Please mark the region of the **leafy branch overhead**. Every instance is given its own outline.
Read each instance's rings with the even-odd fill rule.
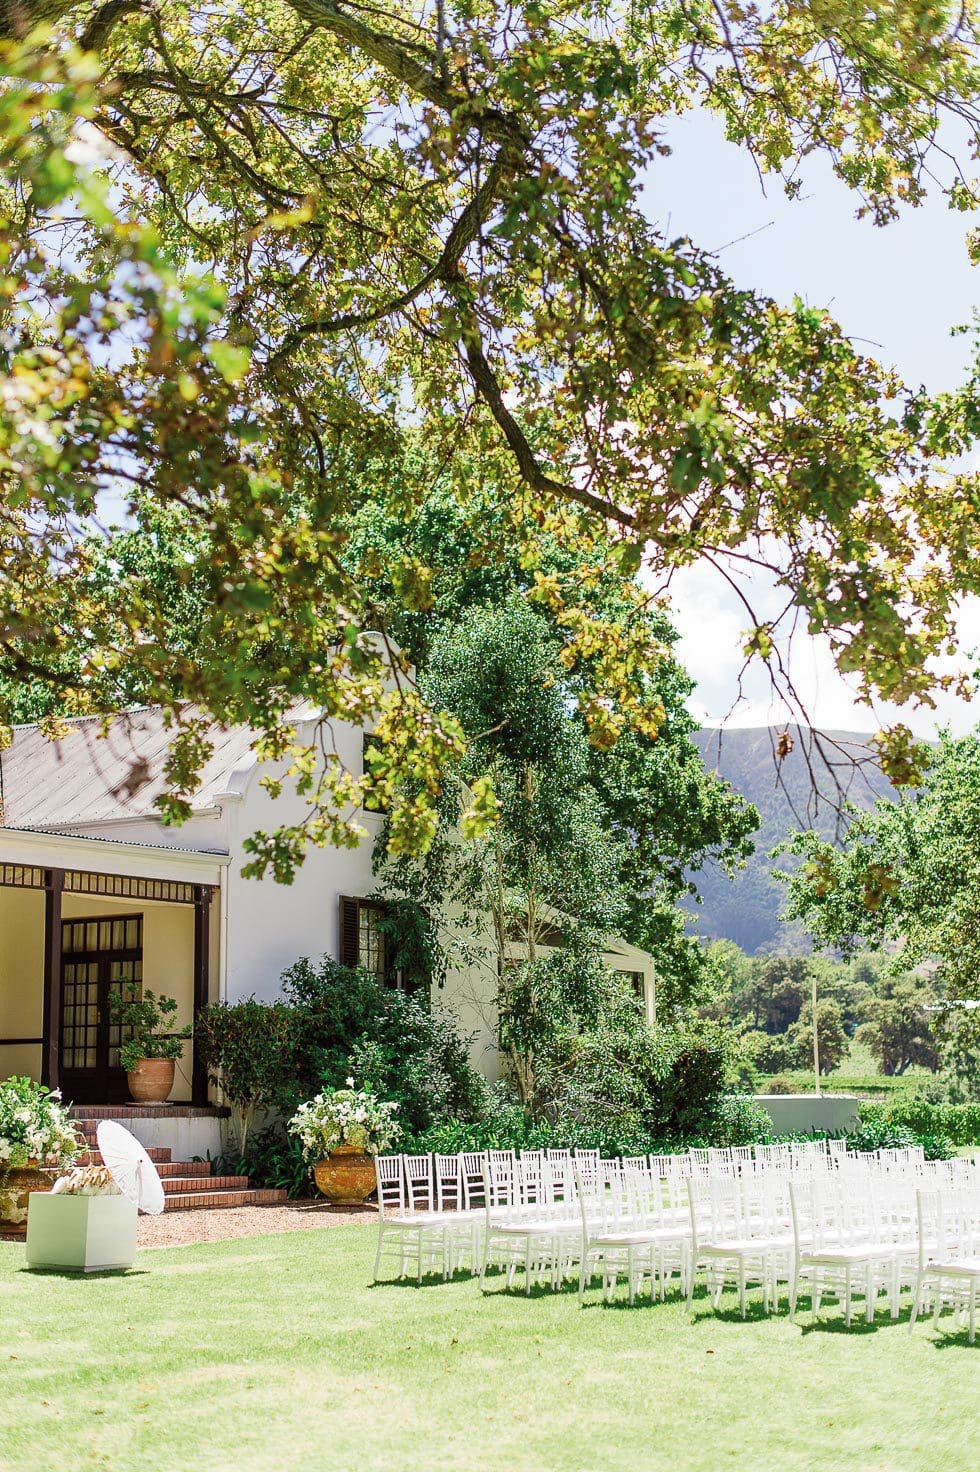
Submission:
[[[976,137],[976,7],[783,0],[771,7],[671,0],[635,10],[565,2],[366,6],[318,0],[256,0],[216,5],[0,0],[3,84],[0,93],[2,339],[0,693],[29,681],[49,710],[116,710],[138,694],[173,711],[170,816],[185,813],[211,719],[259,729],[264,754],[290,759],[311,815],[298,831],[256,838],[256,863],[288,877],[306,842],[356,841],[350,810],[365,794],[329,747],[296,736],[295,709],[310,701],[329,717],[377,723],[392,736],[386,773],[393,849],[410,852],[432,842],[442,773],[460,754],[459,725],[422,702],[387,632],[398,609],[423,609],[432,593],[425,561],[387,569],[395,605],[372,598],[369,547],[351,556],[351,529],[369,503],[410,521],[437,491],[455,505],[486,559],[500,536],[519,548],[525,594],[549,608],[593,743],[608,748],[628,730],[655,737],[661,718],[652,677],[669,654],[649,637],[650,590],[666,591],[673,569],[704,559],[724,578],[768,568],[806,628],[828,635],[837,662],[865,695],[929,703],[940,685],[958,599],[980,587],[975,551],[977,478],[942,468],[974,442],[974,383],[935,402],[856,350],[828,314],[738,289],[698,245],[659,231],[658,164],[670,118],[694,106],[714,109],[732,139],[795,192],[806,156],[822,152],[876,224],[919,202],[932,180],[958,209],[974,208],[973,184],[935,140],[946,119]],[[102,576],[121,511],[180,540],[184,561],[165,587],[133,563]],[[605,617],[542,556],[554,544],[589,550],[595,579],[616,573],[624,592],[617,617]],[[747,608],[746,654],[767,661],[788,695],[772,626]],[[895,779],[918,770],[902,730],[881,739]],[[491,794],[482,791],[468,826],[477,832],[495,818]],[[181,640],[179,614],[188,597],[198,611],[195,642]]]

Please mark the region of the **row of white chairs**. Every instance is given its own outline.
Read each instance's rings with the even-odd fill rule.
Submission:
[[[578,1268],[580,1297],[597,1273],[607,1299],[624,1275],[631,1303],[648,1282],[650,1295],[664,1297],[674,1278],[690,1304],[701,1276],[716,1306],[730,1278],[738,1290],[743,1317],[749,1287],[761,1287],[766,1310],[777,1306],[784,1285],[792,1314],[806,1281],[815,1311],[828,1293],[839,1297],[849,1325],[856,1300],[862,1298],[869,1323],[882,1293],[897,1317],[901,1292],[913,1289],[914,1318],[931,1304],[937,1312],[949,1303],[966,1314],[973,1343],[980,1269],[980,1174],[970,1160],[925,1163],[920,1151],[886,1151],[864,1156],[789,1146],[789,1154],[706,1160],[691,1154],[601,1161],[597,1152],[478,1152],[455,1155],[378,1157],[380,1218],[375,1278],[385,1256],[396,1255],[401,1276],[440,1271],[446,1279],[463,1266],[484,1277],[494,1266],[504,1269],[509,1287],[521,1269],[527,1293],[538,1280],[556,1289]]]

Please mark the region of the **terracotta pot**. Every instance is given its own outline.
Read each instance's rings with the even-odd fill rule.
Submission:
[[[339,1146],[331,1155],[314,1166],[314,1176],[318,1189],[331,1202],[337,1204],[362,1204],[376,1188],[376,1173],[374,1157],[349,1146]]]
[[[133,1070],[127,1074],[129,1090],[134,1101],[141,1103],[152,1103],[163,1102],[167,1100],[174,1084],[176,1063],[174,1059],[140,1059]]]
[[[0,1167],[0,1227],[4,1232],[26,1235],[29,1197],[34,1192],[49,1192],[53,1184],[53,1176],[37,1168],[37,1162],[29,1162],[26,1166],[4,1170]]]

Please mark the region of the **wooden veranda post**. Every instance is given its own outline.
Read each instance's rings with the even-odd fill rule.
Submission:
[[[53,868],[45,871],[45,920],[42,1073],[43,1082],[51,1089],[60,1087],[61,1070],[60,1057],[62,966],[62,898],[66,871]]]
[[[210,908],[214,889],[209,885],[194,885],[193,1008],[195,1027],[200,1010],[210,1001]],[[208,1082],[206,1069],[199,1051],[195,1034],[193,1045],[192,1090],[192,1103],[200,1108],[208,1103]]]

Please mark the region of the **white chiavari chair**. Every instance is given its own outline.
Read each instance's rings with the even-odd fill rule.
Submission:
[[[980,1298],[980,1187],[921,1190],[917,1191],[918,1261],[909,1329],[913,1328],[919,1314],[933,1304],[933,1323],[938,1325],[944,1306],[951,1308],[959,1318],[966,1321],[969,1344],[975,1344],[978,1302]]]
[[[445,1272],[445,1242],[441,1222],[433,1204],[431,1157],[406,1157],[399,1155],[379,1155],[376,1159],[379,1211],[379,1233],[373,1275],[377,1282],[382,1258],[394,1254],[399,1260],[399,1277],[406,1276],[410,1265],[414,1265],[419,1283],[425,1271],[441,1260]],[[420,1179],[420,1161],[428,1161],[428,1191]],[[414,1184],[410,1182],[406,1167],[406,1159],[413,1160]]]

